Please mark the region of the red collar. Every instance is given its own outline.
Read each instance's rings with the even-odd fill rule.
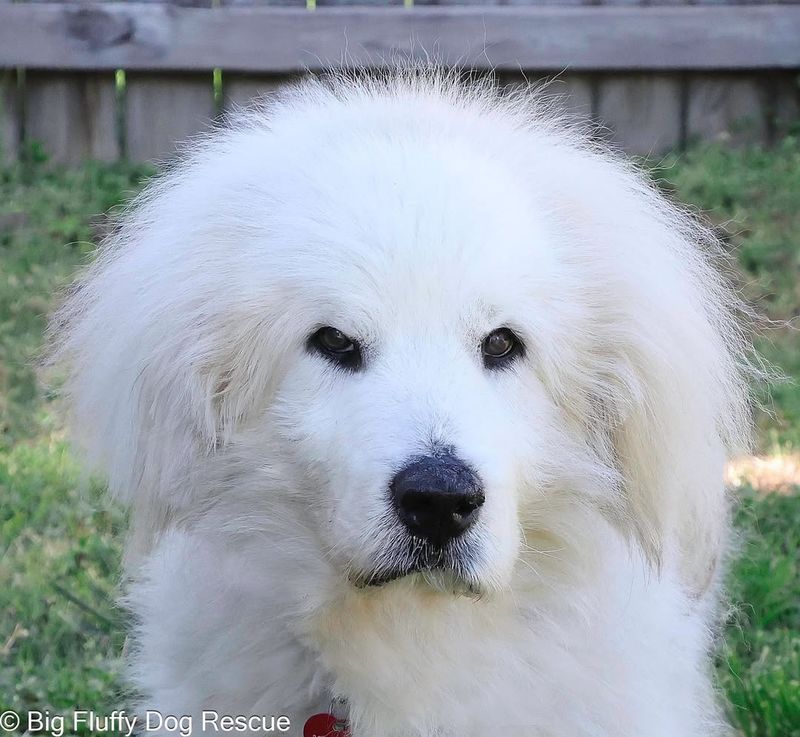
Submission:
[[[346,716],[347,706],[345,699],[332,699],[328,712],[315,714],[308,718],[303,729],[303,737],[350,737],[349,723]]]

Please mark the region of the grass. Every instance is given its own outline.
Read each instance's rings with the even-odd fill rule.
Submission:
[[[96,708],[107,714],[117,705],[119,654],[125,634],[121,614],[114,606],[116,584],[119,574],[119,540],[125,526],[122,512],[110,505],[98,489],[80,482],[77,466],[66,448],[50,398],[41,395],[32,366],[41,347],[45,317],[53,303],[53,295],[92,251],[97,229],[95,215],[121,204],[127,192],[137,188],[144,171],[129,168],[88,165],[76,171],[47,172],[43,168],[0,170],[0,500],[0,711],[38,709],[56,713],[77,707]]]
[[[89,164],[75,170],[52,170],[36,164],[0,171],[0,500],[0,711],[38,709],[59,713],[78,707],[109,713],[120,704],[120,657],[125,631],[124,615],[114,606],[119,568],[119,544],[125,525],[124,513],[107,501],[99,488],[83,482],[62,437],[53,398],[40,393],[31,365],[41,348],[44,323],[58,290],[90,255],[103,221],[95,216],[121,204],[149,172],[132,167]],[[729,588],[734,602],[716,658],[718,682],[728,698],[730,718],[745,737],[800,737],[800,494],[764,495],[745,489],[735,518],[741,541],[740,552],[730,571]],[[790,138],[773,150],[704,148],[665,158],[655,174],[676,197],[710,211],[742,269],[744,294],[773,320],[787,320],[800,313],[800,142]],[[759,417],[759,449],[765,452],[800,451],[800,387],[789,382],[774,388],[767,402],[772,412]],[[773,327],[758,348],[790,377],[800,380],[800,338],[786,327]]]
[[[713,219],[738,262],[742,275],[742,290],[746,299],[776,324],[765,329],[763,338],[757,342],[759,353],[791,378],[800,379],[800,266],[800,143],[793,137],[786,139],[774,149],[753,148],[737,151],[716,147],[695,149],[684,155],[667,157],[655,175],[667,181],[667,186],[679,199],[700,207]],[[759,416],[759,449],[763,452],[800,451],[800,383],[785,382],[773,385],[768,393],[762,392],[761,400],[769,411]],[[794,329],[779,324],[794,319]]]

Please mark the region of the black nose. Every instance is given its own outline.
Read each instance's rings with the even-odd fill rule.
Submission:
[[[397,473],[390,485],[392,497],[399,517],[413,535],[427,540],[438,548],[462,534],[476,521],[479,511],[485,500],[483,489],[475,472],[461,460],[449,453],[439,456],[427,456],[418,458]]]

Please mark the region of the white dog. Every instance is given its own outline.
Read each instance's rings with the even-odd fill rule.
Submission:
[[[737,299],[713,266],[719,251],[711,233],[660,195],[644,177],[552,114],[531,93],[501,94],[487,84],[461,85],[452,74],[407,71],[380,78],[339,78],[305,82],[194,146],[182,163],[147,188],[55,322],[77,429],[92,462],[107,473],[112,493],[132,506],[129,601],[137,622],[131,668],[143,709],[192,717],[197,731],[204,709],[237,716],[286,714],[298,736],[306,719],[337,701],[353,737],[705,737],[727,733],[710,676],[709,664],[728,520],[721,470],[728,450],[745,442],[749,431],[745,341],[736,321]]]

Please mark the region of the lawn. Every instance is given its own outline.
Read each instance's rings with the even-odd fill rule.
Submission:
[[[124,640],[124,615],[115,605],[121,536],[125,526],[124,514],[105,499],[101,489],[83,480],[66,446],[54,399],[40,391],[31,366],[41,348],[45,315],[77,266],[87,261],[106,220],[97,215],[119,206],[147,177],[146,169],[92,164],[67,172],[32,163],[0,171],[0,517],[0,710],[46,709],[56,713],[78,707],[108,713],[121,704],[120,655]],[[740,500],[735,520],[740,534],[739,553],[730,571],[731,608],[716,660],[719,685],[727,696],[730,718],[746,737],[800,737],[800,494],[789,488],[770,494],[743,485],[737,490]],[[665,158],[653,174],[673,196],[702,208],[719,228],[741,268],[743,293],[762,313],[779,322],[800,314],[800,141],[790,138],[772,150],[704,148]],[[759,452],[788,457],[800,451],[800,387],[789,381],[759,392],[767,410],[759,415]],[[776,322],[759,341],[760,352],[790,378],[800,379],[800,335]]]

